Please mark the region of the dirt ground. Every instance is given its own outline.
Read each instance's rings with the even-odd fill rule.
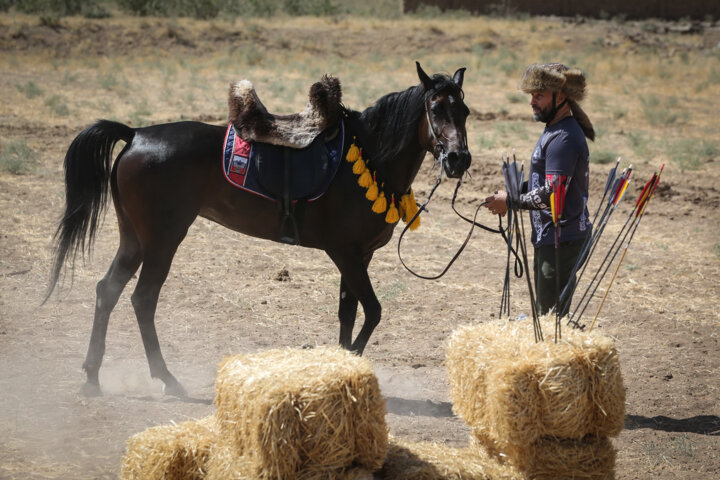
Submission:
[[[81,369],[89,338],[96,282],[103,276],[117,248],[117,229],[111,208],[98,235],[92,257],[66,278],[62,292],[41,306],[51,263],[50,243],[63,205],[62,159],[71,139],[95,118],[56,119],[36,115],[23,102],[5,103],[0,107],[0,137],[4,143],[23,139],[38,153],[40,170],[28,175],[0,174],[0,430],[0,479],[84,479],[117,478],[126,438],[150,426],[211,414],[215,369],[223,355],[290,346],[336,344],[338,335],[337,306],[339,275],[324,253],[245,237],[199,218],[180,247],[159,301],[156,323],[166,362],[191,395],[186,400],[163,396],[160,382],[151,379],[129,298],[135,282],[130,282],[111,318],[104,363],[99,376],[104,396],[91,399],[78,395],[85,376]],[[632,244],[599,319],[599,329],[617,341],[627,393],[627,426],[617,439],[616,479],[720,479],[720,340],[719,287],[720,159],[714,157],[690,173],[666,166],[662,183]],[[396,251],[397,236],[375,255],[369,271],[383,308],[383,318],[367,349],[387,398],[389,431],[398,437],[461,446],[468,442],[468,428],[452,414],[443,364],[446,338],[459,325],[496,319],[506,258],[500,237],[478,231],[449,273],[433,283],[417,279],[401,268]],[[40,83],[44,70],[23,66],[24,55],[47,55],[48,64],[65,54],[112,55],[128,50],[160,46],[169,56],[203,48],[223,49],[243,35],[212,29],[176,36],[144,37],[115,24],[87,23],[93,27],[53,29],[28,23],[26,28],[4,22],[0,34],[3,50],[10,49],[15,59],[4,56],[0,79],[3,91],[14,90],[21,69],[23,82],[33,78]],[[467,230],[448,206],[454,185],[447,182],[439,189],[420,230],[408,235],[402,254],[407,263],[422,273],[437,272],[459,246]],[[479,199],[499,187],[499,152],[474,154],[470,175],[460,192],[460,210],[470,215]],[[362,44],[371,48],[415,51],[431,47],[410,26],[400,27],[382,42]],[[361,48],[362,37],[325,23],[316,33],[328,36],[333,49]],[[509,113],[476,109],[467,124],[474,130],[492,129],[494,120]],[[609,166],[592,165],[590,210],[594,212]],[[523,279],[512,281],[513,314],[529,313]],[[428,158],[415,183],[417,197],[424,199],[435,176]],[[526,117],[518,116],[528,126],[527,152],[541,130]],[[638,166],[638,176],[649,177],[659,165],[650,161]],[[624,219],[631,208],[628,200],[615,215]],[[629,195],[633,201],[643,180],[637,181]],[[621,220],[617,217],[608,229],[617,233]],[[200,110],[197,116],[213,119],[214,113]],[[323,48],[306,39],[304,49]],[[283,39],[276,48],[285,48],[295,40]],[[461,42],[448,45],[449,51],[461,50]],[[482,220],[493,225],[496,221],[485,214]],[[345,84],[364,81],[356,76]]]

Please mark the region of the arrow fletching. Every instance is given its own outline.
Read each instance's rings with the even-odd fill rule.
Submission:
[[[630,166],[624,170],[619,180],[617,188],[612,198],[612,205],[615,206],[619,203],[623,196],[627,188],[632,171],[632,166]]]
[[[617,170],[621,159],[619,156],[614,167],[609,171],[608,176],[605,187],[605,192],[609,191],[610,187],[613,185],[614,181],[617,176]]]
[[[647,196],[642,205],[638,207],[638,212],[636,213],[636,217],[642,216],[650,200],[654,194],[660,181],[660,177],[664,168],[664,164],[663,164],[658,174],[653,176],[654,180],[651,188],[649,188]]]
[[[640,195],[636,201],[635,206],[636,210],[640,206],[644,205],[645,201],[646,201],[651,189],[655,182],[657,177],[657,172],[655,172],[649,181],[645,185],[642,190]]]

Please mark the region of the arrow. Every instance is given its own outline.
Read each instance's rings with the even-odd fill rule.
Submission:
[[[529,271],[525,238],[524,221],[519,211],[519,203],[520,195],[524,181],[524,163],[519,169],[515,154],[511,163],[509,157],[503,156],[503,164],[502,168],[508,199],[508,229],[509,233],[507,238],[508,246],[508,254],[505,279],[501,301],[501,313],[506,310],[509,316],[510,280],[510,254],[514,237],[516,242],[516,251],[520,251],[522,259],[522,265],[518,275],[517,260],[516,255],[516,276],[522,276],[523,267],[526,274],[526,278],[528,286],[535,338],[536,342],[543,341],[543,336],[537,313],[532,283],[529,277]]]
[[[611,190],[614,184],[616,177],[618,167],[621,159],[622,158],[618,157],[615,166],[609,171],[602,197],[598,205],[598,207],[593,217],[592,222],[595,226],[598,215],[607,195]]]
[[[555,340],[556,344],[561,337],[560,314],[561,316],[560,298],[559,257],[560,221],[561,221],[564,208],[566,192],[566,187],[572,177],[568,176],[555,174],[547,174],[545,180],[550,182],[551,188],[550,200],[552,221],[554,226],[555,266],[556,294],[556,301],[555,308],[556,312],[555,331]]]
[[[602,300],[588,331],[592,331],[601,310],[626,254],[633,237],[643,217],[647,207],[655,192],[660,181],[660,177],[664,168],[664,164],[663,163],[659,173],[654,174],[652,187],[649,189],[647,183],[643,192],[636,203],[637,211],[635,224],[630,235],[630,237],[624,247],[624,250],[606,290]]]
[[[625,241],[631,230],[627,228],[633,217],[638,211],[641,202],[644,204],[653,185],[657,178],[657,174],[654,174],[652,178],[646,183],[641,193],[618,234],[609,249],[598,269],[585,290],[578,304],[578,306],[571,316],[570,321],[577,317],[574,321],[575,326],[579,326],[579,320],[588,306],[600,283],[609,269],[617,254],[617,250],[614,250],[619,241],[621,245]],[[584,303],[582,310],[580,307]]]
[[[622,171],[620,178],[615,178],[615,167],[609,174],[605,192],[598,208],[598,213],[608,193],[612,192],[608,199],[608,201],[598,224],[592,221],[595,226],[593,234],[587,237],[572,271],[567,284],[561,293],[560,298],[561,304],[567,301],[574,293],[587,267],[589,260],[596,248],[607,224],[610,218],[623,198],[629,184],[632,171],[632,165]],[[581,265],[583,267],[578,277],[572,282]],[[573,324],[575,328],[579,325]]]

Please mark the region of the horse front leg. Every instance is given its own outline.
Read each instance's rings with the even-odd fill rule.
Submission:
[[[340,329],[339,342],[342,348],[347,350],[351,349],[352,343],[352,334],[357,314],[358,300],[351,292],[346,283],[343,276],[341,276],[340,289],[340,294],[338,316],[340,323]]]
[[[161,288],[167,277],[177,245],[169,247],[167,245],[162,248],[155,248],[147,250],[136,288],[131,298],[132,304],[134,308],[150,369],[151,377],[161,379],[164,383],[164,393],[180,397],[187,397],[186,391],[168,369],[162,355],[154,321],[157,304]]]
[[[340,326],[340,345],[362,355],[371,335],[380,321],[381,315],[381,306],[374,292],[367,269],[373,254],[362,256],[354,252],[328,253],[340,271],[341,275],[341,287],[339,312]],[[363,325],[354,342],[351,343],[358,302],[362,305],[365,318]]]

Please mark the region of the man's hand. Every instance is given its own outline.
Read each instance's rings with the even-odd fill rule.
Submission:
[[[506,214],[508,208],[507,205],[507,193],[504,191],[496,191],[494,195],[488,197],[484,200],[487,202],[486,207],[493,214],[498,214],[502,216]]]

